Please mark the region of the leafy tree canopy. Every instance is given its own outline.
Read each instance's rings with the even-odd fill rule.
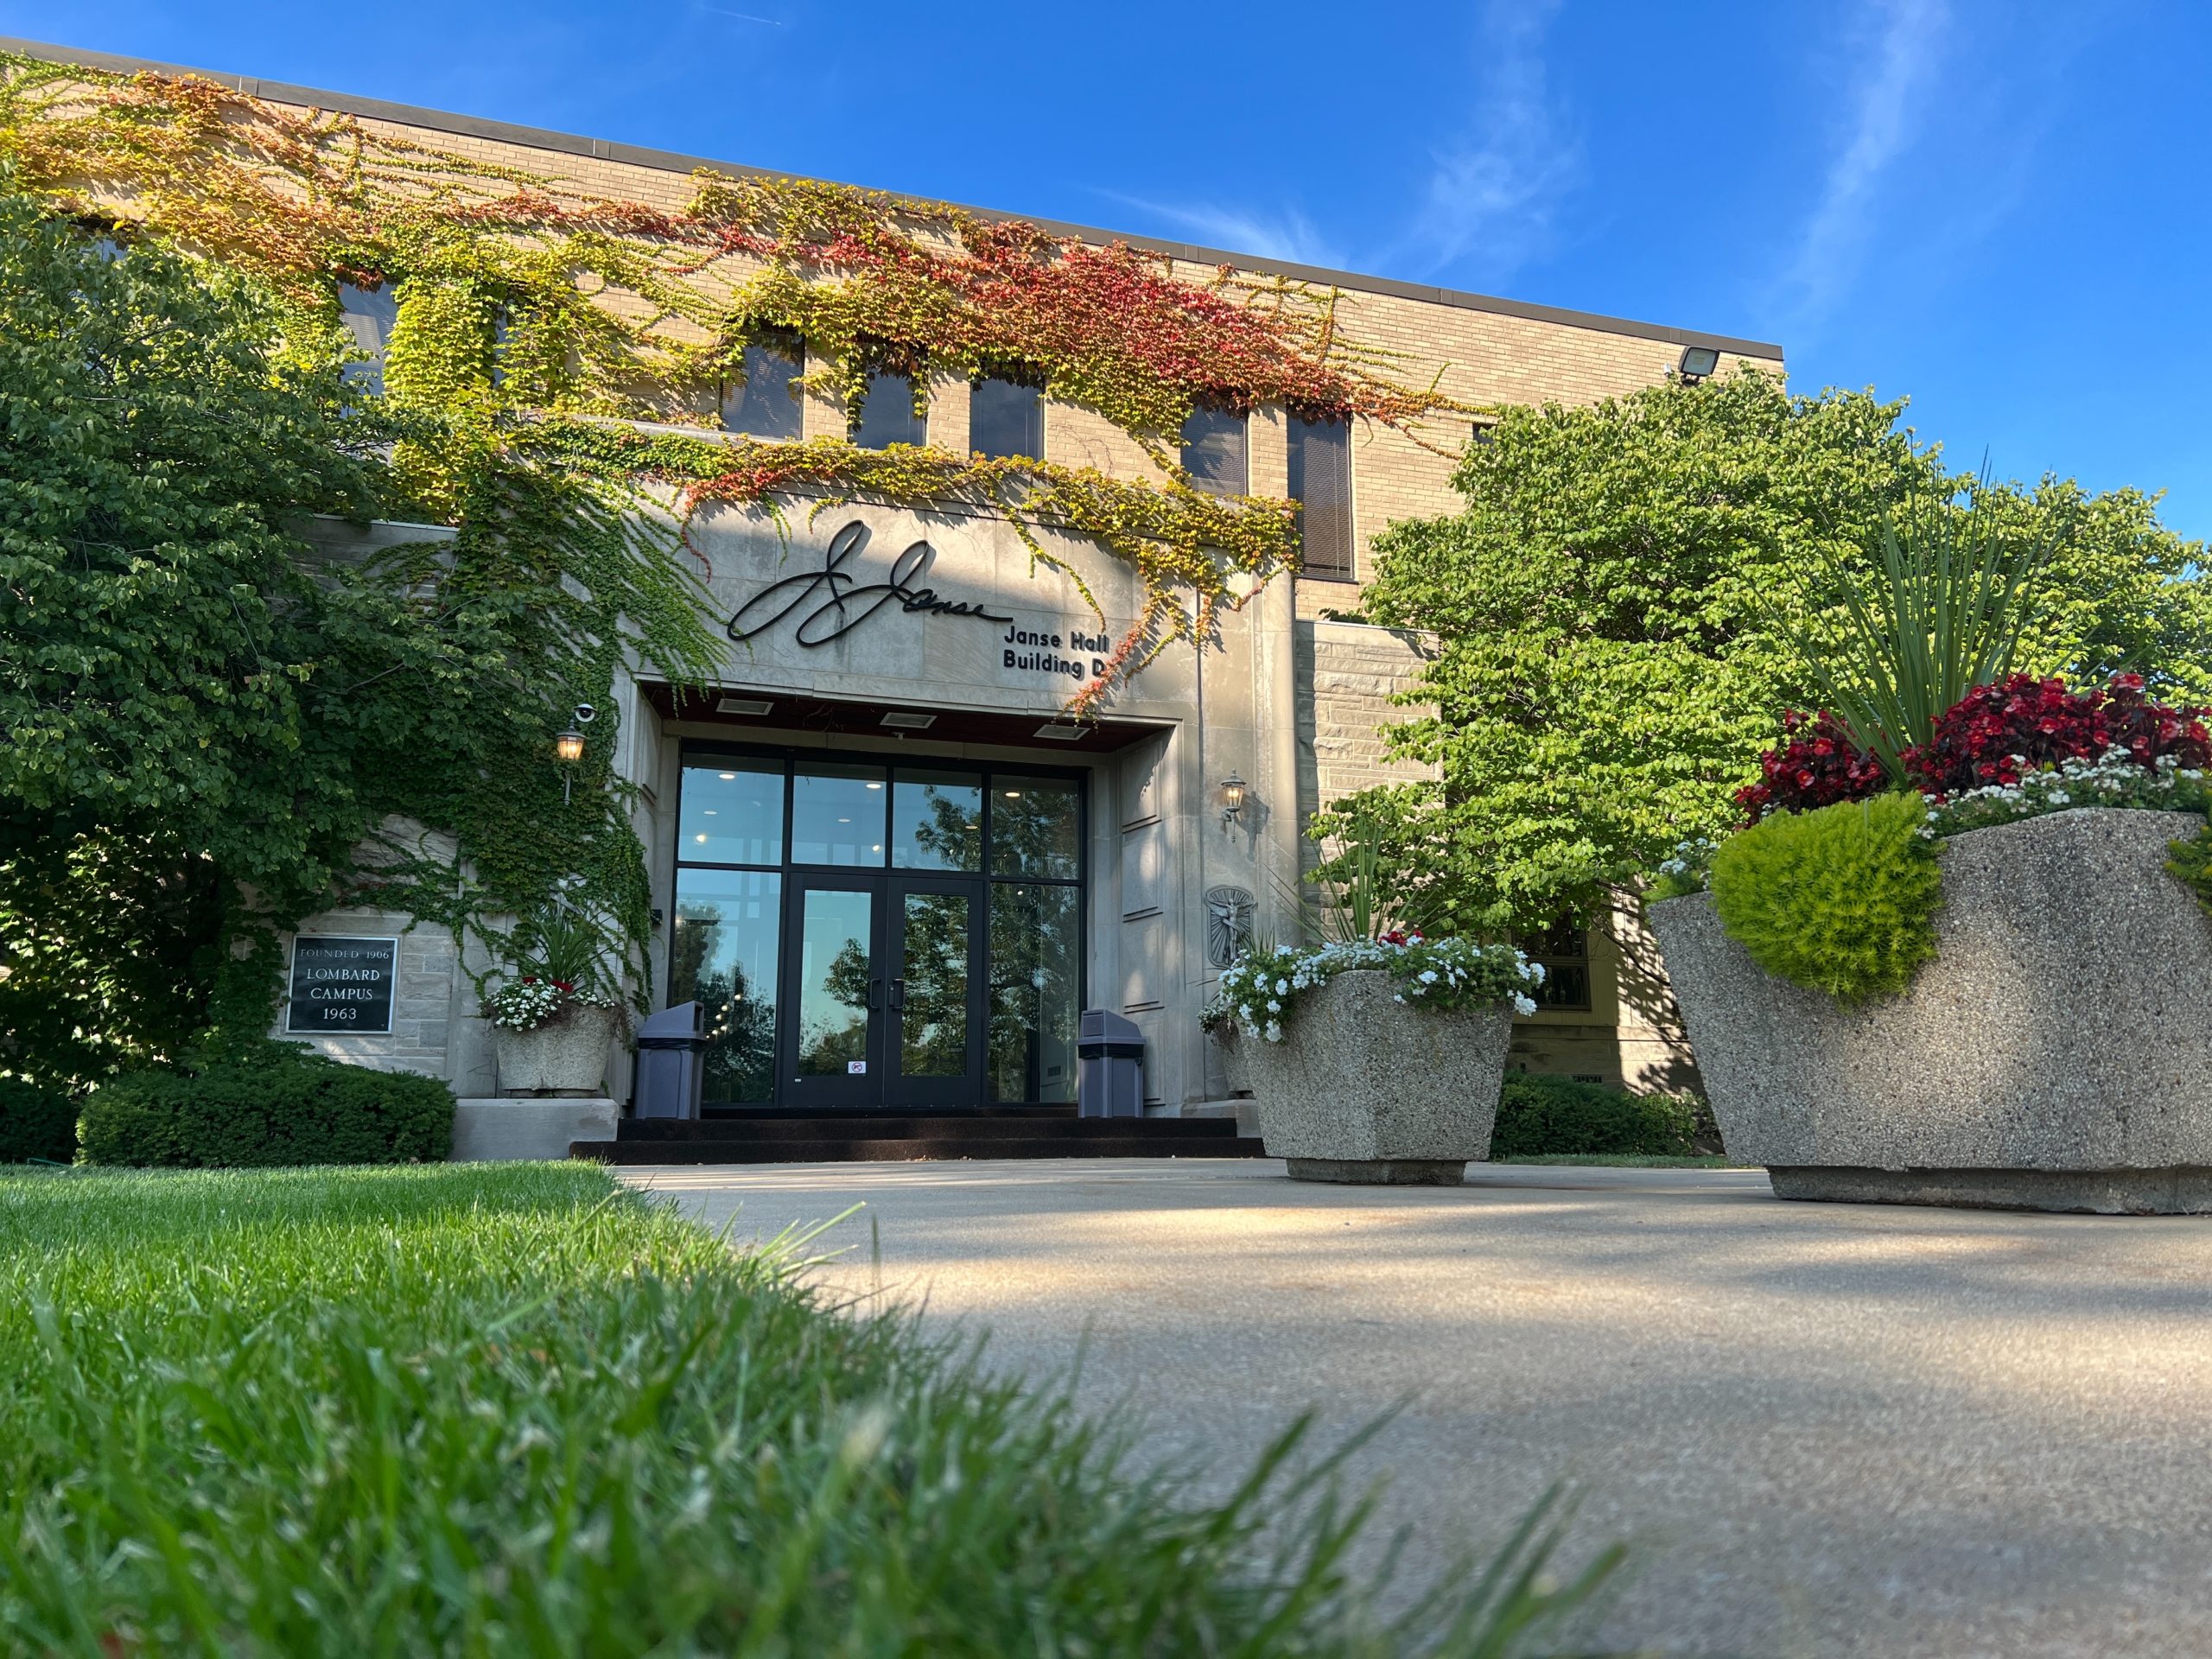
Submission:
[[[1395,729],[1399,752],[1438,766],[1440,784],[1373,791],[1344,802],[1323,829],[1363,813],[1380,822],[1395,862],[1447,905],[1458,925],[1537,931],[1565,916],[1592,914],[1608,887],[1632,883],[1686,837],[1718,835],[1737,821],[1732,792],[1753,779],[1784,709],[1811,703],[1783,619],[1822,625],[1839,576],[1864,569],[1885,514],[1912,495],[1952,496],[1969,482],[1900,424],[1905,405],[1857,391],[1793,397],[1773,376],[1747,369],[1696,385],[1669,382],[1586,408],[1510,408],[1454,474],[1466,507],[1452,517],[1399,523],[1377,540],[1378,571],[1365,599],[1370,620],[1438,636],[1420,696],[1438,711]],[[2128,489],[2089,497],[2073,481],[2046,478],[2034,488],[1994,484],[1981,497],[2024,539],[2056,528],[2058,549],[2037,578],[2034,626],[2021,665],[2090,678],[2136,665],[2170,696],[2212,697],[2212,587],[2202,575],[2203,550],[2158,524],[2155,498]]]
[[[359,896],[460,925],[528,905],[570,873],[588,874],[633,938],[645,931],[643,872],[619,794],[602,790],[612,734],[597,731],[575,803],[564,805],[549,741],[577,700],[602,700],[625,644],[677,675],[709,650],[680,582],[628,554],[626,520],[477,442],[461,476],[459,533],[365,557],[319,555],[315,527],[414,516],[386,464],[391,447],[438,439],[429,415],[394,416],[344,375],[342,336],[240,277],[146,241],[119,251],[0,181],[0,1068],[67,1081],[166,1052],[209,1022],[264,1030],[276,989],[271,932],[308,912]]]

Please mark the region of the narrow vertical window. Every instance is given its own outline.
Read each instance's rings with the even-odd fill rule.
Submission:
[[[1196,488],[1217,494],[1243,494],[1249,492],[1248,420],[1243,414],[1219,406],[1203,405],[1194,410],[1183,425],[1181,462]]]
[[[852,442],[863,448],[883,448],[894,444],[920,445],[926,441],[925,420],[914,408],[914,380],[910,375],[893,372],[870,372],[860,419],[852,430]]]
[[[1040,461],[1044,455],[1042,394],[1039,386],[1006,377],[978,377],[971,390],[969,448],[973,453],[992,459],[1025,458]]]
[[[397,319],[397,299],[389,283],[368,288],[342,283],[338,289],[341,320],[356,346],[366,357],[346,365],[342,374],[347,381],[379,394],[385,390],[384,370],[389,340]]]
[[[1569,922],[1562,922],[1543,935],[1522,944],[1523,950],[1547,970],[1544,983],[1537,999],[1542,1008],[1573,1011],[1589,1011],[1592,1006],[1587,930]]]
[[[769,441],[795,441],[801,436],[801,404],[793,383],[804,371],[804,344],[798,334],[781,329],[758,332],[745,346],[742,360],[743,382],[725,386],[721,401],[721,422],[725,429]]]
[[[1357,580],[1351,495],[1350,423],[1344,418],[1306,419],[1294,414],[1288,420],[1287,441],[1288,494],[1300,503],[1301,574],[1311,578],[1346,582]]]

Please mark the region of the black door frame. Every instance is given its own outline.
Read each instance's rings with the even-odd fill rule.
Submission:
[[[894,750],[791,747],[764,742],[684,738],[678,744],[678,794],[670,832],[681,822],[682,769],[720,758],[780,763],[784,781],[783,860],[776,865],[683,860],[677,846],[676,866],[777,874],[782,890],[776,980],[779,995],[773,1101],[705,1103],[720,1114],[805,1109],[957,1113],[1039,1103],[994,1101],[988,1096],[988,936],[993,887],[1024,878],[994,876],[988,872],[925,871],[889,867],[803,864],[791,858],[793,770],[809,762],[974,772],[985,779],[985,863],[989,853],[991,780],[994,776],[1053,778],[1077,785],[1077,874],[1074,880],[1045,883],[1077,888],[1077,1006],[1090,1006],[1091,874],[1090,770],[1009,756],[986,758]],[[904,894],[914,891],[957,891],[975,893],[970,910],[969,1066],[966,1077],[950,1086],[945,1079],[903,1079],[889,1063],[896,1025],[891,1010],[893,952],[900,949]],[[871,1011],[865,1077],[809,1078],[803,1092],[796,1077],[796,942],[801,894],[809,888],[871,892]],[[671,925],[661,969],[664,992],[671,990],[677,942]]]

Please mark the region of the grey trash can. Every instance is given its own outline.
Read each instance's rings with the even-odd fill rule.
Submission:
[[[1132,1020],[1107,1010],[1096,1009],[1082,1013],[1078,1034],[1078,1116],[1084,1117],[1140,1117],[1143,1116],[1142,1065],[1144,1046],[1141,1032]]]
[[[700,1116],[703,1079],[703,1051],[706,1046],[702,1005],[695,1001],[676,1005],[647,1018],[638,1031],[635,1112],[639,1118],[696,1119]]]

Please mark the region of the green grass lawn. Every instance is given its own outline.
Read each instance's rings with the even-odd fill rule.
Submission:
[[[32,1654],[325,1654],[1138,1655],[1507,1654],[1538,1639],[1587,1587],[1540,1588],[1551,1532],[1531,1524],[1492,1571],[1384,1624],[1343,1562],[1363,1510],[1271,1463],[1230,1504],[1210,1507],[1169,1478],[1137,1475],[1118,1438],[1052,1396],[987,1380],[901,1316],[831,1312],[794,1282],[788,1254],[741,1253],[582,1166],[506,1166],[159,1174],[14,1173],[0,1181],[0,1649]]]

